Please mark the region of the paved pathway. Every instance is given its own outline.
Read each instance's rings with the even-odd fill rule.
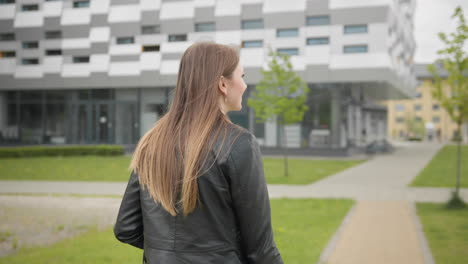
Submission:
[[[293,198],[349,198],[358,201],[346,218],[339,230],[321,256],[321,262],[333,264],[374,263],[434,263],[426,242],[421,230],[419,221],[415,213],[414,202],[445,202],[450,196],[451,188],[410,188],[406,186],[432,158],[442,146],[434,144],[412,144],[399,148],[392,154],[378,156],[364,163],[310,185],[301,186],[281,185],[269,185],[270,198],[286,197]],[[122,195],[125,189],[126,183],[89,182],[56,182],[34,181],[0,181],[0,193],[59,193],[113,195]],[[468,189],[461,189],[461,195],[468,202]]]

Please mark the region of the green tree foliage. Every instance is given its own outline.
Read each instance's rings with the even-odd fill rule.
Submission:
[[[456,140],[458,144],[456,182],[455,189],[452,200],[449,204],[463,204],[459,196],[461,165],[461,128],[463,123],[468,121],[468,55],[465,47],[468,37],[468,27],[461,7],[457,7],[451,18],[458,20],[458,24],[454,32],[447,34],[442,32],[438,34],[445,47],[437,52],[441,56],[435,63],[428,66],[428,70],[432,73],[434,79],[434,83],[432,91],[433,97],[437,99],[448,113],[452,119],[457,125],[457,135]],[[447,78],[443,79],[439,73],[444,69],[447,73]],[[450,89],[444,89],[445,84]]]
[[[277,117],[277,123],[281,126],[282,142],[280,145],[283,148],[285,156],[285,177],[288,173],[287,148],[285,145],[285,125],[293,124],[302,121],[304,114],[308,109],[307,105],[305,104],[309,90],[306,84],[297,73],[293,71],[293,68],[288,55],[277,53],[270,51],[269,58],[268,70],[262,70],[263,77],[256,87],[248,101],[248,105],[254,109],[257,118],[257,122],[264,122],[272,118]]]

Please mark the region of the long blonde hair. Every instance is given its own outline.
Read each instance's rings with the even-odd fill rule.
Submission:
[[[197,179],[201,175],[210,151],[215,144],[215,140],[224,131],[231,122],[227,116],[220,111],[219,101],[218,82],[221,76],[230,79],[239,62],[239,55],[234,47],[207,42],[202,42],[191,45],[184,53],[180,62],[178,77],[173,100],[168,111],[140,140],[133,155],[130,167],[138,175],[141,186],[148,189],[149,193],[155,202],[159,203],[173,216],[179,214],[177,203],[182,204],[184,216],[190,213],[196,208],[199,199]],[[223,143],[227,133],[223,133]]]

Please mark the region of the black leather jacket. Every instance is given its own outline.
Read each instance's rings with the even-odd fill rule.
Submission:
[[[116,238],[122,242],[144,249],[144,262],[168,264],[188,263],[193,264],[204,263],[224,264],[257,263],[272,264],[283,263],[281,256],[275,244],[272,231],[269,198],[263,170],[263,165],[259,147],[254,136],[246,130],[241,130],[239,137],[235,136],[237,128],[233,126],[230,130],[228,138],[215,164],[209,171],[198,178],[198,185],[200,202],[192,213],[186,216],[180,215],[172,216],[153,200],[147,191],[140,188],[137,174],[132,173],[120,207],[114,231]],[[220,149],[218,143],[212,153]],[[232,148],[227,149],[233,141]]]

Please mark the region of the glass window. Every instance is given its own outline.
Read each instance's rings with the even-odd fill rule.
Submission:
[[[329,25],[330,23],[330,16],[328,15],[322,15],[320,16],[308,16],[306,19],[306,25],[312,26]]]
[[[1,51],[0,54],[0,58],[9,58],[14,57],[16,56],[16,52],[14,51]]]
[[[15,0],[0,0],[0,5],[5,4],[14,4],[15,2]]]
[[[14,41],[15,39],[15,34],[13,33],[1,33],[0,36],[0,41]]]
[[[241,23],[241,28],[244,29],[263,29],[264,27],[263,21],[262,19],[258,19],[256,20],[243,20]]]
[[[422,110],[422,106],[420,104],[416,104],[415,106],[414,104],[414,110],[417,111],[421,111]]]
[[[199,23],[195,24],[195,32],[212,32],[216,30],[215,24],[214,22],[211,22],[207,23]]]
[[[432,109],[435,110],[439,110],[440,109],[440,105],[438,104],[433,104]]]
[[[420,117],[416,117],[413,119],[417,122],[422,122],[422,118]]]
[[[405,109],[404,105],[402,104],[396,104],[395,107],[395,111],[400,112],[404,111]]]
[[[29,4],[27,5],[22,5],[22,9],[20,10],[25,11],[35,11],[39,10],[39,8],[37,4]]]
[[[435,123],[439,123],[440,121],[440,117],[438,116],[433,116],[432,120],[434,124]]]
[[[367,25],[345,25],[344,28],[344,34],[354,34],[367,33],[368,31]]]
[[[187,35],[185,34],[175,34],[173,35],[169,35],[168,37],[168,41],[171,42],[176,42],[187,41]]]
[[[25,65],[34,65],[39,64],[39,59],[37,58],[24,58],[26,59],[22,59],[22,64]]]
[[[146,26],[142,26],[141,30],[143,35],[154,34],[159,34],[160,32],[160,26],[158,25],[148,25]]]
[[[39,47],[39,43],[37,42],[23,42],[22,45],[23,49],[37,49]]]
[[[90,56],[75,56],[77,57],[73,57],[73,63],[89,63],[90,58],[88,57]]]
[[[403,123],[404,122],[404,118],[402,117],[397,117],[396,119],[396,123]]]
[[[20,111],[20,137],[21,141],[25,143],[34,144],[42,143],[43,138],[42,137],[42,104],[20,104]]]
[[[368,52],[368,48],[367,45],[347,45],[343,47],[343,53],[366,53]]]
[[[254,133],[257,138],[264,138],[265,136],[265,123],[259,123],[255,122],[254,127]]]
[[[46,31],[45,34],[45,38],[48,39],[60,39],[62,36],[61,31]]]
[[[415,96],[417,98],[421,98],[422,97],[422,93],[418,92],[417,92]]]
[[[297,28],[292,28],[290,29],[277,29],[277,37],[297,37],[299,34],[299,32]]]
[[[249,41],[243,41],[242,44],[242,48],[254,48],[263,47],[263,41],[261,40],[253,40]]]
[[[64,91],[57,90],[54,90],[50,91],[46,91],[46,100],[47,102],[52,101],[64,101],[66,98],[66,92]]]
[[[306,43],[308,44],[306,45],[325,45],[329,44],[329,38],[327,37],[315,37],[313,38],[308,38]]]
[[[148,46],[143,46],[142,49],[143,52],[159,52],[160,50],[160,46],[158,45],[146,45]]]
[[[134,42],[134,37],[117,37],[116,42],[118,45],[133,44]]]
[[[90,6],[90,2],[88,1],[76,1],[74,2],[73,3],[73,8],[86,8]]]
[[[60,49],[56,49],[52,50],[46,50],[46,55],[49,56],[57,56],[62,55],[62,50]]]
[[[276,50],[278,51],[276,52],[283,54],[289,55],[290,56],[299,55],[299,51],[298,48],[280,48]]]

